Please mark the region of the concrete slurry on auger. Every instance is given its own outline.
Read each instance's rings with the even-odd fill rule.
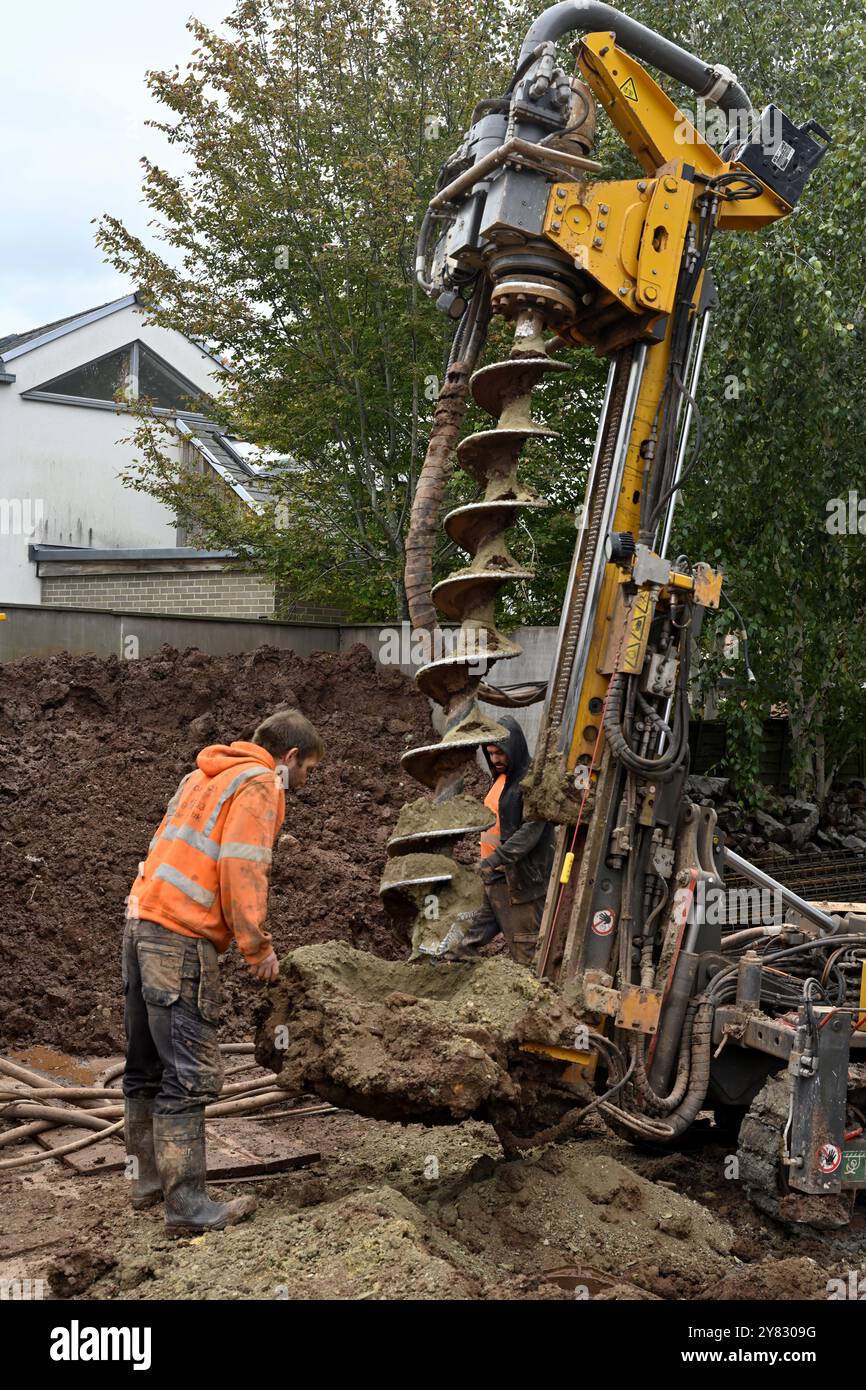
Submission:
[[[455,1123],[474,1116],[524,1128],[547,1086],[538,1084],[539,1073],[555,1086],[561,1067],[520,1051],[525,1042],[573,1047],[578,1020],[553,988],[503,956],[462,964],[392,962],[355,950],[342,942],[300,947],[283,959],[280,978],[260,1010],[255,1053],[259,1062],[279,1073],[279,1083],[292,1093],[313,1092],[337,1104],[373,1118],[431,1123]],[[568,1097],[570,1105],[579,1103],[582,1091],[574,1090]]]

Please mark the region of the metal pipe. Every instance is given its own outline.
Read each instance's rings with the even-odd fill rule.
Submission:
[[[688,388],[690,397],[687,401],[675,464],[673,483],[676,484],[681,476],[694,408],[693,402],[696,395],[710,323],[710,310],[705,308],[697,327],[697,342],[689,345],[689,356],[692,360],[691,372],[688,379]],[[669,498],[661,535],[657,548],[658,554],[666,558],[672,530],[674,513],[679,494],[675,489]],[[668,696],[662,716],[666,724],[670,724],[673,707],[673,698]],[[667,746],[667,736],[661,732],[657,751],[661,754]],[[692,358],[692,346],[695,353]]]
[[[540,157],[538,152],[542,147],[520,138],[515,137],[482,157],[478,162],[462,173],[432,198],[429,205],[429,212],[441,210],[457,197],[482,180],[490,173],[510,159],[524,159],[536,165],[540,163],[554,165],[558,162],[569,167],[560,170],[559,178],[568,178],[568,171],[599,172],[603,166],[596,161],[545,147]]]
[[[702,366],[705,347],[710,325],[710,310],[706,309],[702,316],[691,374],[689,381],[689,392],[691,399],[687,399],[674,471],[673,484],[677,484],[682,473],[685,456],[694,409],[693,400],[696,395],[696,389]],[[668,502],[661,538],[657,548],[660,555],[665,558],[671,535],[674,513],[679,494],[675,489]]]
[[[752,111],[752,104],[745,90],[731,73],[720,65],[707,63],[651,29],[599,0],[563,0],[544,11],[528,30],[518,58],[518,65],[542,43],[556,41],[569,32],[613,31],[617,44],[636,58],[644,60],[673,79],[686,85],[700,97],[735,115],[748,116]]]
[[[840,924],[839,919],[826,914],[760,869],[730,849],[725,847],[723,851],[723,860],[725,865],[758,885],[779,893],[783,902],[829,935],[836,934]]]
[[[561,725],[560,748],[564,751],[570,744],[573,734],[573,722],[577,712],[577,704],[583,684],[597,611],[597,604],[607,562],[605,544],[612,527],[616,506],[619,500],[624,469],[632,434],[635,412],[646,363],[647,345],[643,343],[637,346],[631,367],[627,391],[615,448],[615,454],[599,530],[596,550],[590,561],[591,566],[582,621],[570,678],[570,689]]]
[[[617,364],[616,359],[612,358],[609,365],[604,395],[599,417],[595,442],[585,493],[585,498],[578,527],[565,599],[561,614],[554,660],[551,667],[551,672],[542,719],[548,718],[552,699],[560,674],[569,617],[573,604],[575,587],[582,563],[591,502],[595,487],[600,455],[603,445]]]
[[[570,168],[585,172],[601,172],[604,166],[598,161],[557,148],[544,145],[543,142],[535,143],[519,137],[513,137],[505,148],[528,159],[545,164],[552,158],[554,162],[561,162]],[[543,156],[539,159],[539,150],[544,150]]]

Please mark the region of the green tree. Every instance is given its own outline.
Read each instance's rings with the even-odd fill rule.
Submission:
[[[140,459],[127,481],[158,496],[208,542],[226,545],[274,576],[291,595],[335,602],[356,618],[404,615],[403,538],[451,331],[414,282],[415,235],[442,160],[459,142],[476,100],[502,88],[527,21],[527,10],[509,0],[489,0],[468,9],[452,0],[406,0],[398,8],[382,0],[237,0],[224,38],[191,20],[196,46],[188,69],[148,73],[147,84],[167,114],[155,124],[182,154],[187,173],[173,174],[144,159],[144,197],[153,215],[154,246],[135,236],[115,217],[103,216],[96,235],[108,259],[138,283],[154,322],[182,330],[226,355],[231,370],[217,406],[221,416],[247,437],[292,461],[275,469],[274,502],[259,518],[238,508],[230,496],[171,466],[155,421],[139,420]]]
[[[866,238],[864,83],[866,14],[859,0],[835,0],[817,9],[797,2],[754,7],[697,0],[684,27],[681,8],[645,0],[638,15],[710,59],[724,61],[737,72],[758,108],[773,100],[798,124],[812,117],[833,135],[833,146],[793,214],[763,232],[717,235],[712,258],[720,296],[701,386],[704,442],[700,465],[682,493],[674,546],[723,567],[727,588],[747,624],[753,683],[747,680],[741,644],[736,686],[723,699],[719,713],[731,721],[733,769],[745,790],[756,773],[756,731],[774,703],[787,705],[791,721],[796,789],[824,799],[844,758],[863,740],[866,702],[866,507],[855,517],[856,503],[866,500],[866,450],[862,427],[866,357],[862,244]],[[706,629],[710,654],[719,629],[738,631],[740,620],[727,608]]]

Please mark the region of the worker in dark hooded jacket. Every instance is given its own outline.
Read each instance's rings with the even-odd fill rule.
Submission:
[[[553,856],[552,828],[547,821],[525,820],[521,784],[529,769],[531,759],[524,734],[514,718],[506,715],[498,720],[509,732],[500,741],[484,746],[484,753],[494,781],[484,801],[496,818],[494,825],[481,836],[479,872],[485,884],[485,903],[467,930],[459,946],[451,953],[452,958],[467,959],[502,931],[511,957],[520,964],[532,965]]]

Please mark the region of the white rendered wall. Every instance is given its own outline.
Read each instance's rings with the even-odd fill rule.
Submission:
[[[137,454],[123,439],[131,433],[134,420],[125,412],[21,399],[21,394],[138,338],[202,391],[213,391],[219,371],[212,359],[180,334],[145,324],[141,312],[130,306],[7,362],[7,370],[17,378],[13,384],[0,384],[0,603],[40,603],[40,587],[35,564],[27,559],[27,545],[34,542],[100,549],[174,547],[175,529],[170,511],[150,496],[124,487],[118,477]]]

